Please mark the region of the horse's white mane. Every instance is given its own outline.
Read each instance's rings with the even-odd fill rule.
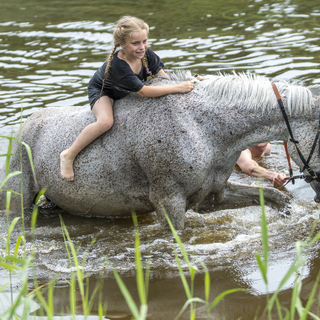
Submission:
[[[241,73],[225,74],[210,75],[206,76],[204,81],[199,81],[192,75],[190,71],[179,70],[169,74],[171,80],[180,80],[178,81],[194,80],[198,82],[196,88],[204,92],[209,98],[226,105],[237,105],[250,110],[254,111],[258,110],[263,113],[269,111],[274,112],[272,106],[277,106],[275,93],[272,88],[270,80],[261,76]],[[279,93],[285,102],[286,110],[289,115],[309,114],[313,114],[313,102],[311,92],[305,87],[300,86],[282,81],[276,83]]]

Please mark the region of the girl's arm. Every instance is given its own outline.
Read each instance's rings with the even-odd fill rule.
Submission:
[[[143,86],[141,90],[137,92],[140,96],[145,97],[157,97],[173,93],[186,93],[191,91],[194,87],[194,82],[192,81],[187,81],[177,85],[163,86]]]
[[[194,82],[192,81],[187,81],[177,85],[163,86],[143,86],[141,90],[137,92],[140,96],[145,97],[157,97],[173,93],[186,93],[191,91],[194,87]],[[154,76],[163,76],[168,78],[167,74],[162,69]]]
[[[162,69],[156,74],[155,75],[156,77],[163,76],[169,78],[169,76],[165,73],[163,69]]]

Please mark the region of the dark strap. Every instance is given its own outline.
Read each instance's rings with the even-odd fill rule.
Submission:
[[[296,143],[300,143],[293,138],[293,134],[290,126],[288,118],[283,105],[281,97],[275,84],[276,83],[271,83],[274,91],[276,95],[279,106],[283,115],[283,117],[286,123],[291,139],[292,142],[296,144]]]
[[[290,141],[294,143],[295,146],[299,156],[304,165],[303,171],[304,170],[306,169],[314,180],[320,181],[320,177],[316,174],[314,172],[310,167],[308,163],[310,160],[312,155],[311,153],[308,158],[308,162],[305,159],[302,154],[297,145],[299,142],[294,139],[292,131],[285,111],[280,94],[279,93],[275,84],[276,83],[271,83],[274,91],[276,95],[279,106],[281,110],[289,132],[291,138]],[[315,144],[319,136],[317,132],[316,140],[315,138],[312,154],[315,149]]]
[[[316,147],[317,142],[320,136],[320,131],[319,129],[314,140],[309,156],[307,160],[307,163],[308,165],[311,159],[313,154]],[[301,170],[304,171],[306,168],[305,167]],[[320,147],[319,149],[319,154],[320,152]]]
[[[276,83],[271,83],[274,91],[275,92],[278,103],[283,115],[285,121],[288,128],[289,133],[292,138],[293,136],[289,122],[283,105],[281,97],[275,84]],[[290,156],[288,152],[287,142],[285,140],[284,142],[284,146],[287,158],[289,169],[290,178],[292,178],[293,174],[293,171],[291,165]],[[295,179],[291,180],[293,185],[295,183]]]

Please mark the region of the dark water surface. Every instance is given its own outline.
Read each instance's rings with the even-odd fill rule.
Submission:
[[[319,84],[320,44],[320,7],[318,1],[287,0],[279,1],[256,0],[240,1],[233,0],[199,1],[174,0],[152,1],[148,0],[134,1],[88,1],[0,0],[0,135],[9,135],[19,127],[19,123],[35,111],[49,106],[88,105],[86,87],[90,78],[103,61],[112,48],[112,31],[118,18],[126,14],[137,16],[145,20],[151,27],[149,45],[163,60],[166,70],[189,69],[196,74],[212,74],[216,72],[249,72],[306,85]],[[260,208],[254,204],[248,207],[198,214],[191,210],[186,214],[186,228],[180,235],[193,261],[199,267],[194,296],[204,297],[202,261],[211,273],[211,300],[221,292],[235,287],[248,288],[250,293],[234,295],[226,298],[211,315],[211,319],[221,319],[223,313],[226,319],[252,319],[258,310],[264,307],[266,290],[254,260],[254,253],[261,250],[260,233]],[[80,246],[79,260],[87,253],[85,273],[93,287],[100,277],[104,278],[103,296],[110,312],[130,314],[111,274],[111,269],[105,258],[121,273],[132,292],[134,292],[134,230],[131,219],[87,219],[71,216],[58,210],[41,209],[37,224],[36,239],[33,244],[29,233],[30,219],[26,213],[27,253],[36,252],[35,266],[39,284],[43,284],[53,277],[58,277],[54,298],[57,314],[69,304],[67,281],[71,270],[63,239],[58,213],[62,214],[65,223],[76,246]],[[151,273],[149,303],[150,319],[174,319],[186,300],[178,273],[172,246],[173,238],[171,233],[162,229],[154,214],[139,218],[143,257],[151,259]],[[274,291],[295,256],[295,241],[306,239],[319,212],[317,205],[312,200],[315,193],[301,180],[295,186],[289,185],[284,192],[294,195],[289,218],[282,219],[277,209],[266,207],[270,238],[270,291]],[[304,284],[303,295],[307,298],[319,269],[319,245],[315,245],[307,255],[307,264],[301,272],[301,278]],[[285,155],[281,142],[274,141],[272,155],[260,160],[260,164],[272,170],[288,173]],[[256,183],[257,179],[245,175],[235,169],[231,179],[246,183]],[[289,279],[281,296],[284,305],[288,306],[293,279]],[[5,235],[6,216],[0,213],[1,235]],[[196,319],[206,319],[205,310],[199,306]],[[0,139],[0,154],[6,153],[6,139]],[[14,288],[19,289],[20,281],[18,277],[13,279]],[[0,287],[8,280],[2,270]],[[90,243],[95,237],[97,242],[90,248]],[[19,232],[14,231],[13,239],[18,238]],[[30,275],[30,289],[34,286]],[[81,306],[79,306],[79,319],[81,319]],[[316,306],[312,311],[318,314]],[[183,318],[188,319],[187,311]]]

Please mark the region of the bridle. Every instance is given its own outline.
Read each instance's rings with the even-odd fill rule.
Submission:
[[[310,168],[309,163],[315,150],[318,141],[320,136],[320,129],[318,129],[317,133],[314,140],[312,147],[307,160],[306,161],[298,146],[298,141],[294,139],[292,131],[289,122],[282,100],[275,83],[271,83],[274,91],[277,98],[278,103],[284,119],[286,123],[287,128],[290,135],[290,141],[294,143],[295,147],[301,160],[304,165],[303,169],[300,169],[300,175],[293,176],[293,172],[291,167],[290,158],[287,147],[287,143],[284,141],[284,145],[288,161],[290,175],[290,179],[288,180],[286,184],[290,182],[291,180],[294,185],[295,179],[304,179],[308,183],[315,181],[320,182],[320,171],[315,172]],[[305,170],[309,171],[309,175],[304,175],[301,173]],[[319,151],[318,155],[320,158],[320,143],[319,146]],[[319,124],[320,127],[320,121]]]

